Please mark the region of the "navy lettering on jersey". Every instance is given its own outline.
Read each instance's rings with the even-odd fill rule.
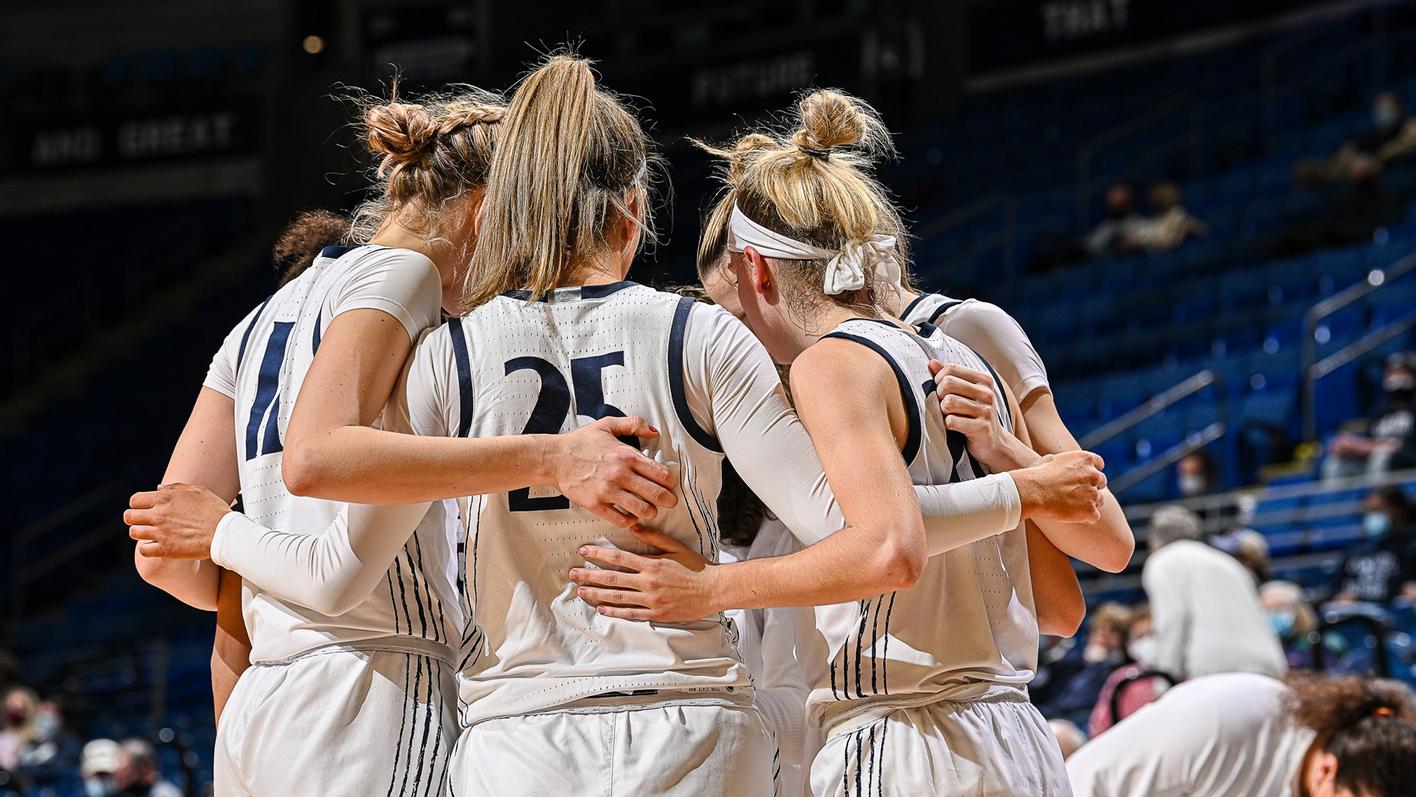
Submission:
[[[543,358],[527,356],[507,361],[504,372],[508,375],[524,369],[535,371],[541,379],[541,389],[534,408],[521,434],[557,434],[571,410],[571,394],[565,378],[555,365]],[[626,417],[622,410],[605,402],[603,372],[607,367],[624,366],[624,351],[619,351],[591,357],[573,358],[571,362],[571,385],[573,385],[577,416],[585,416],[596,420],[606,417]],[[508,501],[510,511],[544,511],[570,508],[570,502],[561,496],[530,497],[528,487],[509,492]],[[637,449],[641,445],[637,437],[627,436],[618,439]]]
[[[279,378],[293,322],[275,322],[264,352],[258,373],[257,390],[247,423],[245,457],[248,461],[258,456],[278,452],[283,449],[278,430],[279,404]],[[264,434],[262,434],[262,421],[264,421]]]

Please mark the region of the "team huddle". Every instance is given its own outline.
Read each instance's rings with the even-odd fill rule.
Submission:
[[[909,278],[908,229],[870,166],[891,151],[889,132],[867,104],[832,89],[805,94],[786,128],[765,125],[726,146],[701,145],[721,161],[722,190],[710,198],[697,253],[703,298],[653,289],[626,279],[651,226],[658,160],[633,110],[600,86],[587,62],[566,53],[546,58],[507,99],[463,86],[415,103],[366,101],[362,118],[379,189],[355,214],[352,247],[331,247],[234,326],[217,352],[158,490],[136,494],[126,515],[143,578],[189,604],[218,613],[212,676],[218,711],[217,795],[651,795],[1071,794],[1058,745],[1025,689],[1036,671],[1039,633],[1073,634],[1085,610],[1071,558],[1116,572],[1130,560],[1133,537],[1093,454],[1082,452],[1056,415],[1041,360],[1017,324],[995,305],[916,292]]]

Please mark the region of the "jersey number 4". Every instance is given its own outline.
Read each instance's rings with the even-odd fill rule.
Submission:
[[[602,371],[611,366],[624,366],[624,352],[620,351],[597,356],[572,359],[570,385],[557,367],[545,359],[529,356],[510,359],[505,365],[506,376],[524,370],[534,371],[540,377],[541,387],[538,398],[522,434],[558,434],[571,410],[571,385],[573,385],[577,414],[597,420],[606,417],[624,417],[625,413],[618,408],[605,402]],[[538,511],[568,509],[571,503],[563,496],[530,497],[528,487],[508,493],[510,511]],[[621,437],[622,441],[637,449],[641,446],[637,437]]]

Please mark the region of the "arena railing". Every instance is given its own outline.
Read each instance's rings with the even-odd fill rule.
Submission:
[[[1350,306],[1377,291],[1389,287],[1398,279],[1416,270],[1416,253],[1402,258],[1385,269],[1374,269],[1362,280],[1313,305],[1304,316],[1303,327],[1302,366],[1303,385],[1302,392],[1303,434],[1305,441],[1312,442],[1318,438],[1316,407],[1318,380],[1416,326],[1416,314],[1371,331],[1354,342],[1319,360],[1317,354],[1319,326],[1322,320]]]

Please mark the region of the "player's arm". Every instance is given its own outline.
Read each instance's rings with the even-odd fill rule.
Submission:
[[[234,401],[228,396],[204,385],[174,449],[163,477],[163,484],[181,482],[203,486],[228,507],[239,491],[239,478],[234,433]],[[158,558],[154,549],[136,535],[140,530],[162,519],[149,502],[133,500],[125,514],[125,522],[132,527],[138,543],[135,547],[135,566],[144,580],[196,608],[210,610],[217,609],[218,568],[204,557],[198,560],[180,561]]]
[[[221,570],[219,577],[219,591],[217,605],[217,621],[211,660],[211,669],[215,716],[218,725],[223,710],[240,676],[249,665],[251,645],[242,613],[242,582],[239,576],[227,570]]]
[[[379,583],[428,510],[429,502],[388,506],[350,504],[323,529],[277,530],[264,526],[241,513],[232,512],[207,491],[182,485],[165,487],[146,500],[162,508],[162,519],[151,523],[141,534],[152,554],[178,559],[208,557],[275,597],[333,616],[341,615],[363,602]],[[396,395],[418,394],[416,401],[400,400],[385,413],[387,428],[400,433],[447,434],[448,409],[436,391],[434,361],[439,353],[435,346],[422,346],[409,361],[407,374]]]
[[[966,435],[970,455],[996,473],[1034,466],[1050,457],[1074,457],[1080,449],[1052,410],[1051,415],[1056,422],[1050,425],[1045,411],[1040,411],[1042,439],[1027,410],[1010,398],[1015,427],[1027,430],[1030,440],[1026,443],[1000,427],[994,405],[994,382],[991,375],[959,365],[931,362],[948,428]],[[1038,528],[1065,554],[1109,572],[1121,572],[1128,563],[1134,545],[1128,524],[1102,478],[1096,485],[1098,492],[1095,514],[1083,522],[1070,518],[1034,516]],[[1051,406],[1050,397],[1043,391],[1034,391],[1030,398]],[[1072,443],[1070,448],[1062,447],[1057,439],[1058,429]],[[1010,389],[1003,385],[1005,395],[1011,396]],[[1056,446],[1057,450],[1044,450],[1044,446]],[[1060,500],[1060,496],[1042,500]],[[1119,530],[1114,522],[1119,517]]]
[[[620,526],[655,516],[658,507],[675,506],[672,472],[617,441],[619,434],[653,438],[658,432],[640,418],[608,418],[564,435],[520,435],[476,439],[419,437],[368,428],[385,405],[412,346],[404,325],[382,310],[358,309],[339,314],[330,324],[303,383],[288,428],[284,447],[283,478],[294,494],[369,504],[400,504],[506,491],[534,485],[553,485],[575,503]]]
[[[1031,520],[1024,525],[1027,539],[1029,576],[1040,633],[1063,637],[1071,637],[1078,631],[1086,613],[1085,600],[1072,562]],[[1021,444],[1031,445],[1030,432],[1011,391],[1003,384],[1004,391],[1014,418],[1019,419],[1014,426]]]
[[[1083,527],[1091,553],[1089,557],[1077,557],[1109,572],[1120,572],[1128,565],[1134,551],[1134,535],[1119,503],[1109,489],[1103,489],[1100,519]],[[1022,402],[1021,408],[1031,439],[1031,447],[1041,455],[1081,450],[1080,445],[1060,418],[1053,396],[1049,390],[1037,390]]]

